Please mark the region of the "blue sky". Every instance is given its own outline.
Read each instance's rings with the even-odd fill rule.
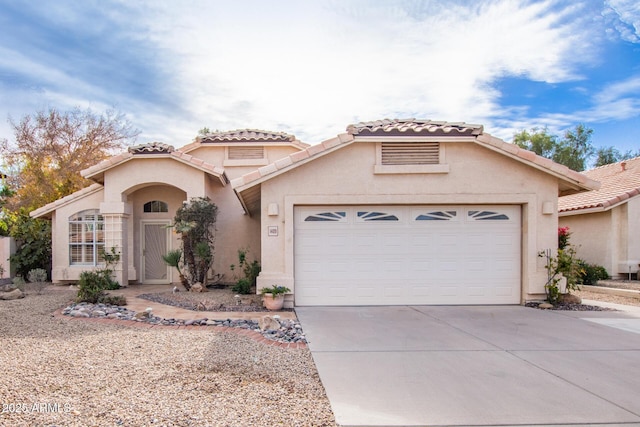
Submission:
[[[509,141],[518,130],[546,126],[557,135],[581,123],[593,129],[594,146],[614,146],[623,151],[640,149],[640,2],[627,0],[544,1],[366,0],[287,1],[135,0],[0,0],[0,138],[13,139],[7,118],[20,119],[23,115],[51,107],[67,110],[77,106],[102,112],[112,107],[124,113],[141,133],[136,142],[162,141],[178,147],[189,143],[202,127],[223,130],[254,128],[288,132],[313,145],[344,131],[348,124],[368,120],[412,117],[483,124],[487,132]]]

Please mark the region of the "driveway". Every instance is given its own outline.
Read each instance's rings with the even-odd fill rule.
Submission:
[[[505,425],[640,425],[640,315],[626,312],[586,312],[546,311],[517,306],[395,306],[391,307],[297,307],[296,312],[309,341],[309,346],[338,423],[342,426]]]

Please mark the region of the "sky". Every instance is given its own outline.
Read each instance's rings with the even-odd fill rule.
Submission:
[[[545,127],[557,136],[581,123],[594,130],[592,141],[595,147],[613,146],[622,151],[640,149],[640,3],[636,0],[535,1],[517,0],[270,0],[82,0],[0,0],[0,138],[13,139],[9,118],[18,121],[25,115],[52,108],[64,111],[79,107],[99,114],[111,109],[123,113],[140,132],[135,144],[157,141],[179,147],[190,143],[202,127],[221,131],[248,128],[287,132],[312,145],[344,132],[348,124],[385,118],[414,118],[482,124],[486,132],[510,142],[519,130]]]

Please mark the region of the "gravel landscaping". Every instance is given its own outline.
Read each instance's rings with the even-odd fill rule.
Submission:
[[[23,426],[302,426],[336,426],[333,415],[308,349],[288,349],[262,344],[253,339],[214,328],[179,329],[171,327],[135,328],[124,322],[101,323],[51,314],[67,306],[76,293],[67,289],[48,287],[39,295],[29,292],[26,298],[0,302],[0,405],[0,425]]]

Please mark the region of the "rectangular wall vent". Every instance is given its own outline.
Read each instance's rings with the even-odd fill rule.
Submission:
[[[439,153],[440,149],[439,142],[403,143],[405,142],[382,142],[381,147],[382,165],[428,165],[439,164]]]

